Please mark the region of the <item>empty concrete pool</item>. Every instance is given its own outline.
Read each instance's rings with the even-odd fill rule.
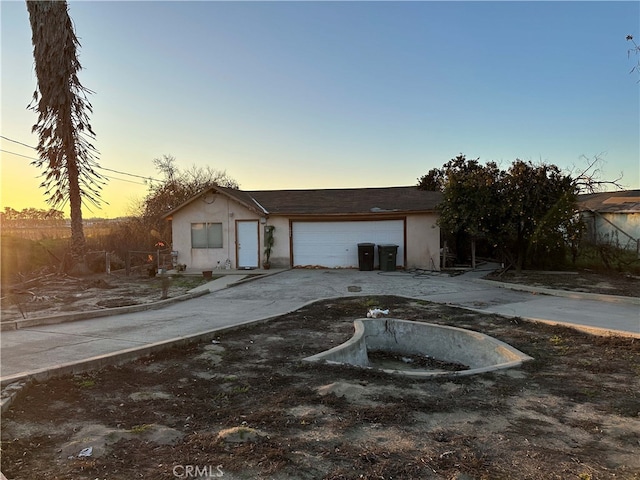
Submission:
[[[418,377],[428,377],[448,375],[469,375],[518,366],[532,358],[507,344],[485,334],[455,327],[390,318],[372,318],[354,320],[355,333],[352,338],[340,345],[324,352],[305,358],[304,361],[354,365],[369,368],[377,368],[385,372]],[[435,367],[420,368],[420,362],[413,362],[416,357],[426,357],[437,360],[436,364],[441,363],[461,366],[452,370]],[[398,357],[402,361],[385,363],[378,360],[380,351],[389,354],[389,358]],[[370,354],[377,359],[372,361]]]

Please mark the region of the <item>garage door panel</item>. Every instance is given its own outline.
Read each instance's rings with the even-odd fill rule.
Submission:
[[[292,222],[293,266],[321,266],[330,268],[343,267],[358,268],[358,243],[393,244],[398,244],[397,265],[402,266],[404,255],[404,220],[383,220],[379,221],[323,222]],[[375,264],[377,267],[378,261],[376,252]]]

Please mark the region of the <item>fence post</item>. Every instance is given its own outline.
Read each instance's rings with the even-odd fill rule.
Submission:
[[[107,274],[111,274],[110,263],[110,254],[109,252],[105,252],[105,270]]]
[[[445,239],[444,244],[444,245],[442,249],[441,262],[441,268],[444,269],[446,268],[446,261],[448,249],[447,242]]]

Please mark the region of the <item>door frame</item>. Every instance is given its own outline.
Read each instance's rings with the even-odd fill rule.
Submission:
[[[259,268],[260,260],[260,249],[259,226],[259,220],[235,220],[236,240],[236,268]],[[256,251],[256,264],[249,266],[240,266],[239,261],[239,251],[241,244],[240,232],[239,225],[241,223],[255,223],[255,229]]]

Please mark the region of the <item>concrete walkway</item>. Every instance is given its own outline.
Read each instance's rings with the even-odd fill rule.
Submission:
[[[52,375],[77,372],[135,358],[171,344],[189,341],[195,338],[213,338],[215,330],[282,315],[319,299],[361,295],[396,295],[464,307],[478,311],[567,324],[640,337],[640,306],[637,299],[610,301],[604,296],[588,300],[510,290],[478,279],[487,271],[476,271],[455,277],[433,273],[419,274],[400,272],[362,272],[355,270],[314,270],[294,269],[244,282],[242,276],[225,277],[206,285],[217,291],[159,309],[51,325],[43,325],[1,333],[1,385],[32,378],[42,380]]]

